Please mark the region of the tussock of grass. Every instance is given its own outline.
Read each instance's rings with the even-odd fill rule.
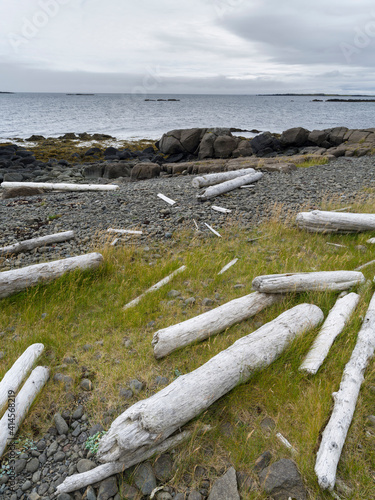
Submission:
[[[150,242],[149,250],[132,244],[118,248],[104,247],[105,266],[94,272],[73,273],[45,286],[40,286],[0,301],[1,350],[7,355],[0,361],[0,377],[4,374],[14,361],[32,342],[43,342],[47,348],[40,362],[51,367],[52,375],[59,371],[71,376],[75,383],[70,394],[50,380],[23,425],[22,435],[37,439],[51,424],[51,417],[56,411],[75,406],[83,400],[92,421],[102,421],[109,415],[113,418],[139,399],[146,398],[158,390],[154,379],[160,374],[171,382],[178,373],[185,374],[199,367],[213,356],[289,308],[304,302],[317,304],[326,315],[337,299],[337,293],[289,294],[284,301],[208,340],[175,352],[161,361],[154,360],[151,345],[154,331],[205,312],[201,299],[209,297],[218,305],[251,292],[251,282],[257,275],[299,271],[350,270],[374,258],[374,251],[369,244],[366,254],[357,249],[373,234],[339,235],[308,234],[295,228],[293,214],[286,215],[281,206],[276,208],[269,222],[251,230],[241,229],[233,223],[217,228],[222,235],[221,240],[208,233],[182,231],[169,243]],[[298,451],[295,460],[306,482],[311,499],[331,497],[319,491],[314,472],[315,456],[321,433],[329,417],[332,406],[331,393],[338,389],[344,366],[349,359],[372,292],[372,286],[362,288],[363,295],[356,313],[334,345],[326,361],[315,377],[298,372],[298,368],[317,334],[317,329],[301,337],[273,364],[219,400],[191,424],[197,431],[193,439],[178,449],[175,456],[177,466],[173,484],[191,481],[192,485],[200,483],[193,473],[196,465],[204,465],[209,478],[215,478],[231,463],[239,470],[251,473],[254,462],[262,452],[270,449],[274,460],[292,455],[274,436],[280,431]],[[374,469],[375,459],[374,434],[366,425],[366,416],[374,413],[375,368],[372,363],[368,370],[337,474],[356,492],[352,498],[375,498]],[[136,307],[123,312],[122,306],[182,265],[187,265],[187,270],[161,289],[144,297]],[[147,388],[127,403],[118,394],[134,377],[144,382]],[[374,199],[366,195],[352,204],[352,211],[372,212]],[[196,297],[195,305],[185,306],[178,298],[171,303],[167,293],[172,289],[180,290],[182,298]],[[93,378],[94,391],[84,394],[78,387],[83,373]],[[260,423],[267,416],[275,420],[277,428],[269,433],[262,430]],[[223,266],[235,257],[239,258],[238,263],[221,276],[217,274]],[[242,498],[255,499],[267,498],[256,489]],[[212,430],[202,435],[197,432],[201,424],[211,424]],[[373,279],[375,265],[364,269],[365,278]],[[326,201],[325,208],[339,208],[339,200]],[[343,244],[346,248],[329,247],[327,241]],[[75,364],[64,363],[66,357],[76,358]],[[123,338],[131,340],[132,346],[124,346]],[[82,349],[85,344],[91,344],[93,349]]]
[[[326,157],[322,156],[321,158],[307,159],[309,160],[297,164],[297,167],[302,168],[306,168],[319,165],[324,165],[328,163],[329,163],[329,161]]]

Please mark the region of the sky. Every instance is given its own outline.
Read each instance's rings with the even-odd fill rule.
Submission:
[[[29,92],[110,92],[150,94],[158,93],[219,94],[304,93],[375,94],[375,5],[373,0],[283,0],[192,0],[181,2],[169,0],[0,0],[0,91]]]

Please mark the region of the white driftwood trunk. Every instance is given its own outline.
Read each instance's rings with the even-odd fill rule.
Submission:
[[[350,359],[345,367],[338,392],[333,394],[334,402],[334,408],[330,419],[323,433],[320,447],[317,454],[317,458],[315,466],[315,472],[318,478],[319,485],[323,489],[333,490],[335,484],[337,467],[345,441],[347,433],[353,417],[361,385],[364,379],[364,373],[370,360],[374,356],[375,342],[375,293],[372,298],[367,312],[357,338],[357,342]]]
[[[72,270],[79,269],[83,270],[88,269],[94,269],[100,266],[103,261],[102,255],[98,253],[92,253],[84,255],[78,256],[46,263],[38,264],[18,269],[2,272],[0,274],[0,298],[6,297],[33,286],[53,280]]]
[[[115,420],[107,433],[100,441],[97,456],[101,462],[124,461],[138,449],[146,449],[162,442],[189,421],[198,415],[237,385],[246,382],[254,372],[272,363],[295,338],[307,330],[315,327],[323,320],[323,313],[316,305],[301,304],[285,312],[275,319],[249,335],[238,340],[231,346],[191,373],[181,376],[159,392],[145,400],[141,400],[128,409]]]
[[[144,296],[149,293],[159,289],[166,284],[171,281],[172,278],[186,269],[186,266],[183,266],[173,272],[169,275],[161,280],[157,283],[148,289],[142,294],[127,304],[123,307],[123,311],[134,306],[137,305]]]
[[[328,271],[326,272],[292,273],[258,276],[253,280],[252,285],[254,290],[265,293],[283,293],[294,292],[317,291],[341,291],[346,290],[357,284],[363,283],[365,279],[362,273],[353,271]]]
[[[235,170],[227,172],[214,173],[196,177],[192,181],[192,186],[196,188],[201,188],[211,186],[249,174],[254,174],[256,169],[251,168],[247,168],[239,170]]]
[[[311,212],[302,212],[297,215],[296,220],[298,226],[311,232],[340,233],[344,233],[359,232],[375,230],[375,214],[337,213],[339,212],[321,211],[316,210]]]
[[[259,180],[264,175],[260,172],[253,174],[248,174],[207,188],[203,194],[197,196],[198,200],[204,201],[215,197],[238,188],[243,185],[255,182]]]
[[[24,352],[15,362],[11,368],[7,371],[0,382],[0,414],[8,400],[8,391],[10,390],[16,392],[24,379],[36,361],[40,356],[44,349],[44,345],[42,343],[30,345]]]
[[[107,232],[112,233],[123,234],[127,234],[142,235],[143,233],[143,232],[139,230],[135,230],[121,229],[108,228],[107,231]]]
[[[14,437],[21,424],[28,412],[33,402],[46,383],[49,377],[49,368],[39,366],[34,369],[17,395],[16,394],[14,412],[12,411],[10,405],[0,421],[0,457],[1,457],[7,445]],[[14,415],[14,420],[12,424],[15,428],[9,428],[9,425]]]
[[[183,431],[165,440],[159,445],[150,448],[145,451],[144,449],[137,450],[124,462],[110,462],[99,466],[87,472],[77,474],[67,477],[63,483],[57,487],[57,493],[67,493],[75,491],[88,485],[96,483],[105,479],[115,474],[122,472],[132,466],[148,459],[154,455],[163,453],[170,449],[175,447],[190,438],[192,431]]]
[[[39,247],[51,244],[56,243],[67,241],[75,237],[74,231],[68,231],[55,234],[31,239],[27,240],[4,247],[0,247],[0,255],[6,255],[18,253],[28,251],[33,249]]]
[[[342,332],[358,304],[360,297],[357,293],[351,293],[339,299],[329,313],[312,347],[300,367],[300,370],[305,371],[311,374],[316,374],[316,373],[324,361],[336,337]]]
[[[39,188],[47,190],[72,191],[107,191],[118,190],[119,186],[111,184],[85,184],[53,183],[48,183],[40,182],[42,183],[26,182],[10,182],[6,181],[0,185],[4,188],[11,188],[28,187]]]
[[[154,334],[152,342],[155,357],[158,359],[163,357],[180,348],[195,342],[204,340],[225,330],[235,324],[245,320],[255,315],[265,308],[281,301],[283,297],[278,294],[264,294],[255,292],[250,294],[228,302],[216,308],[197,316],[182,322],[158,331]]]

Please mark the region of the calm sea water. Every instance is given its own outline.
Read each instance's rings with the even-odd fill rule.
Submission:
[[[375,127],[375,103],[344,103],[312,102],[313,97],[303,96],[292,97],[288,96],[188,95],[147,95],[149,99],[166,98],[177,98],[180,102],[145,102],[145,96],[128,94],[117,94],[75,95],[55,94],[20,93],[16,94],[0,94],[0,138],[9,138],[13,137],[26,138],[33,134],[56,137],[67,132],[107,133],[119,139],[140,138],[159,139],[164,132],[178,128],[205,127],[234,127],[242,129],[279,132],[299,125],[311,130],[342,126],[353,128],[366,128]]]

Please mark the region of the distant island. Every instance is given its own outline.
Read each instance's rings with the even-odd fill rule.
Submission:
[[[293,97],[298,96],[317,97],[358,97],[375,98],[375,96],[373,95],[348,94],[336,94],[316,93],[286,93],[282,94],[255,94],[258,96],[282,96]]]
[[[14,94],[14,92],[2,91],[0,91],[0,94]]]
[[[96,94],[88,93],[68,93],[65,95],[74,96],[93,96]]]

